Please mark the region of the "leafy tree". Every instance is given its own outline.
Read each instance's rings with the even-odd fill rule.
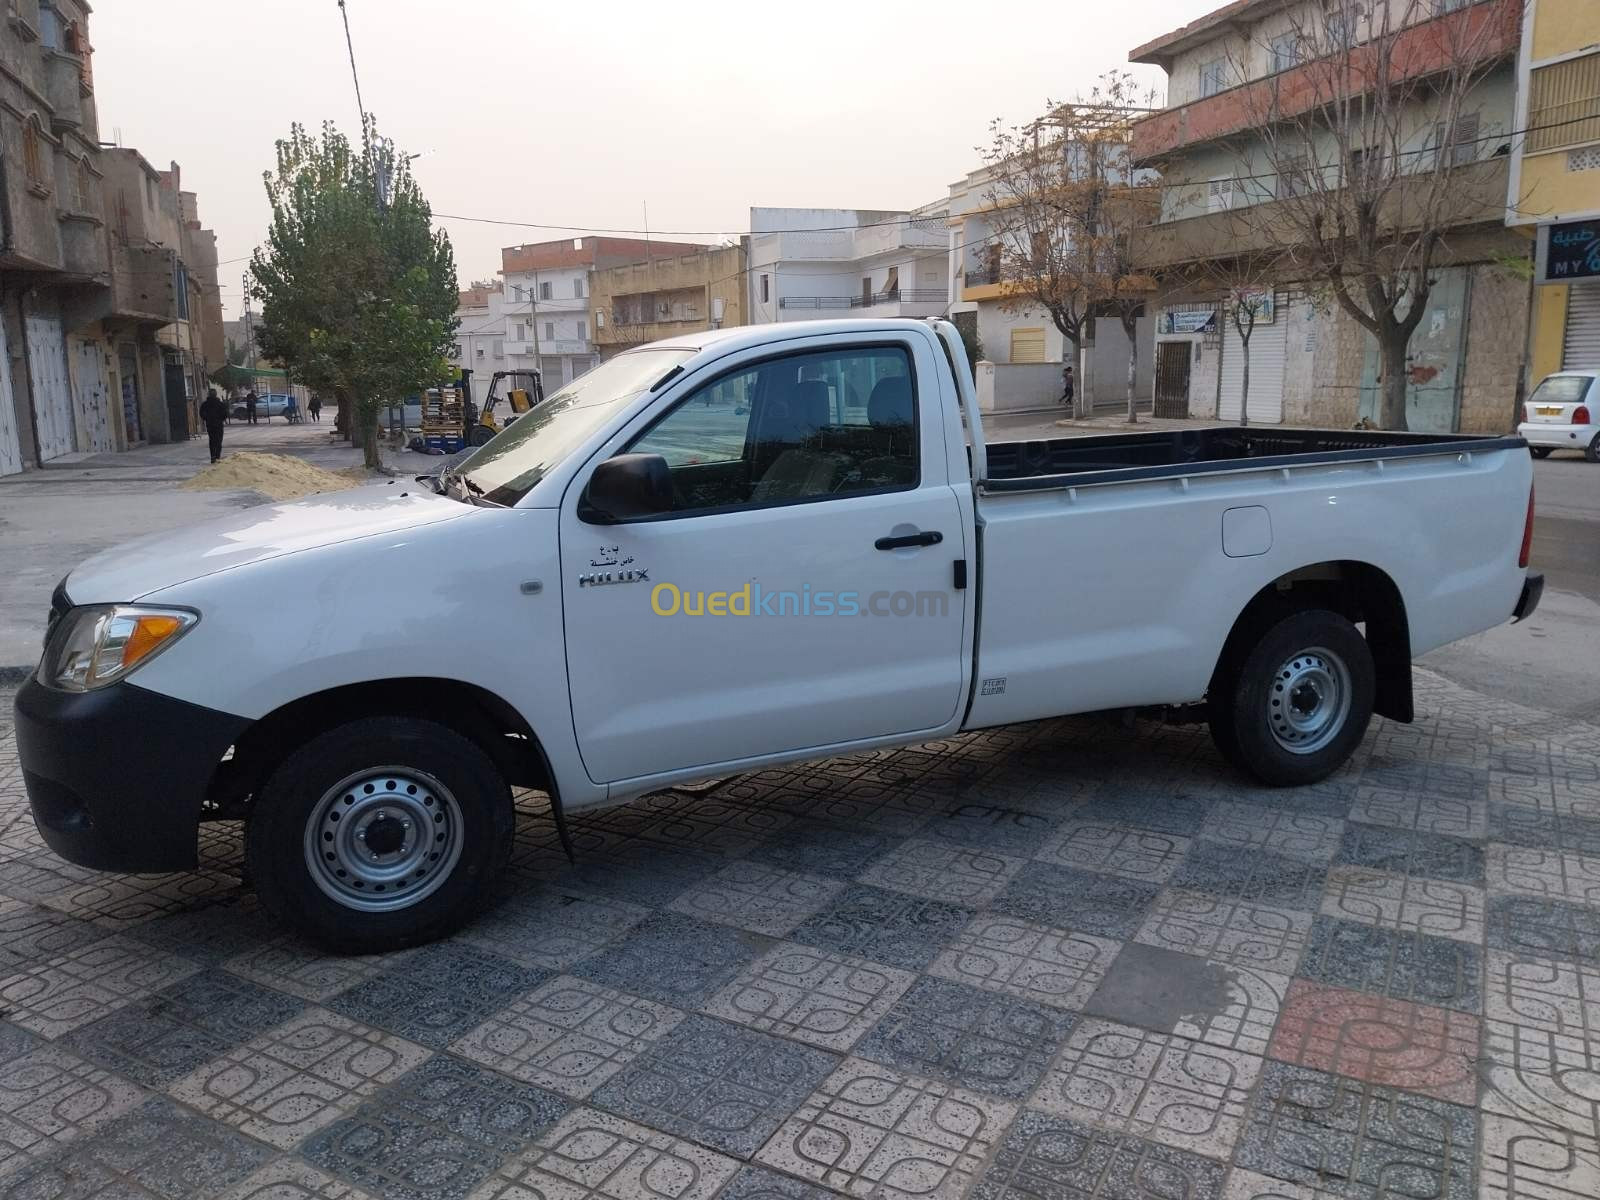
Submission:
[[[210,380],[220,386],[226,393],[234,393],[253,385],[255,377],[244,365],[246,353],[242,346],[230,339],[227,344],[225,364],[209,376]]]
[[[252,258],[253,294],[263,302],[263,318],[257,330],[262,353],[283,363],[297,381],[337,400],[341,429],[363,448],[367,466],[379,467],[377,416],[390,402],[447,378],[456,327],[457,279],[448,235],[432,228],[431,210],[410,173],[408,159],[377,134],[369,118],[361,154],[328,122],[315,139],[298,123],[277,146],[277,167],[263,175],[273,215],[267,242]]]

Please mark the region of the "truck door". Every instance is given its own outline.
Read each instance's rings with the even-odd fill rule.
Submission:
[[[634,523],[592,524],[580,518],[577,501],[594,463],[578,474],[562,508],[561,542],[563,601],[572,707],[581,754],[591,778],[606,782],[890,735],[943,730],[960,719],[965,591],[954,588],[953,561],[967,556],[961,510],[946,478],[939,390],[916,382],[935,379],[932,347],[923,339],[886,337],[881,341],[809,339],[807,351],[749,356],[698,384],[618,452],[662,454],[671,468],[674,511]]]

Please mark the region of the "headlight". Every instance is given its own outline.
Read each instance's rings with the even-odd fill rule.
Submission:
[[[74,607],[59,623],[51,635],[37,674],[40,684],[70,692],[83,692],[112,684],[171,645],[198,622],[198,614],[187,610],[124,605]]]

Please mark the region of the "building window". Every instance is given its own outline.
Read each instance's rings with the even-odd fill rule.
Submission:
[[[573,280],[573,294],[574,298],[584,298],[585,294],[585,281],[580,277]]]
[[[93,213],[95,208],[95,181],[86,159],[81,159],[77,166],[75,182],[75,202],[77,210],[81,213]]]
[[[759,276],[760,292],[760,299],[762,303],[766,303],[770,301],[769,275],[765,274]]]
[[[547,340],[555,340],[555,327],[553,322],[548,321],[544,323],[544,338]]]
[[[1365,5],[1359,0],[1327,0],[1324,23],[1330,51],[1351,47],[1358,39],[1358,26],[1365,16]]]
[[[1282,156],[1279,165],[1279,170],[1276,181],[1276,196],[1280,199],[1307,194],[1311,190],[1306,155]]]
[[[587,330],[587,325],[585,321],[581,319],[576,322],[577,334],[578,339],[586,339],[588,335]]]
[[[543,300],[548,300],[553,299],[553,283],[546,281],[539,284],[539,298]]]
[[[1277,73],[1291,69],[1300,62],[1300,41],[1297,33],[1289,32],[1273,38],[1270,44],[1271,73]]]
[[[33,191],[42,194],[48,194],[50,181],[46,166],[40,127],[36,118],[30,117],[23,125],[23,154],[24,168],[28,184]]]
[[[183,262],[175,262],[174,271],[174,284],[178,318],[184,320],[188,320],[190,315],[189,309],[188,280],[186,269]]]
[[[493,356],[497,359],[504,358],[504,341],[500,338],[493,339]]]
[[[56,10],[48,4],[42,4],[39,9],[39,24],[40,40],[43,47],[52,50],[59,50],[63,48],[62,21]]]
[[[1470,0],[1433,0],[1432,8],[1434,15],[1441,16],[1465,8]]]
[[[1234,182],[1230,177],[1210,180],[1207,185],[1207,212],[1214,212],[1233,208],[1235,192]]]
[[[1217,58],[1204,63],[1200,67],[1199,89],[1202,99],[1216,94],[1226,89],[1226,58]]]
[[[604,309],[595,309],[595,324],[597,330],[604,329],[606,324]]]
[[[1531,153],[1580,145],[1600,140],[1600,53],[1593,53],[1533,70],[1530,76],[1528,118],[1527,152]]]
[[[1438,122],[1434,128],[1434,143],[1442,162],[1448,151],[1448,162],[1451,167],[1465,165],[1476,161],[1479,137],[1479,114],[1475,112],[1458,116],[1447,138],[1445,122]]]
[[[480,343],[475,343],[475,353],[478,358],[482,359],[485,355],[484,346]]]

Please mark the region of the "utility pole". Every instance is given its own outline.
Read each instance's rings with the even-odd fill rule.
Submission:
[[[533,272],[533,283],[529,291],[530,313],[530,325],[532,332],[533,355],[535,359],[534,369],[542,371],[542,362],[539,337],[536,305],[538,296],[539,282],[537,268]]]
[[[253,375],[256,365],[256,350],[253,334],[253,323],[250,286],[251,273],[248,267],[244,271],[242,278],[242,285],[244,300],[244,318],[249,368]]]

